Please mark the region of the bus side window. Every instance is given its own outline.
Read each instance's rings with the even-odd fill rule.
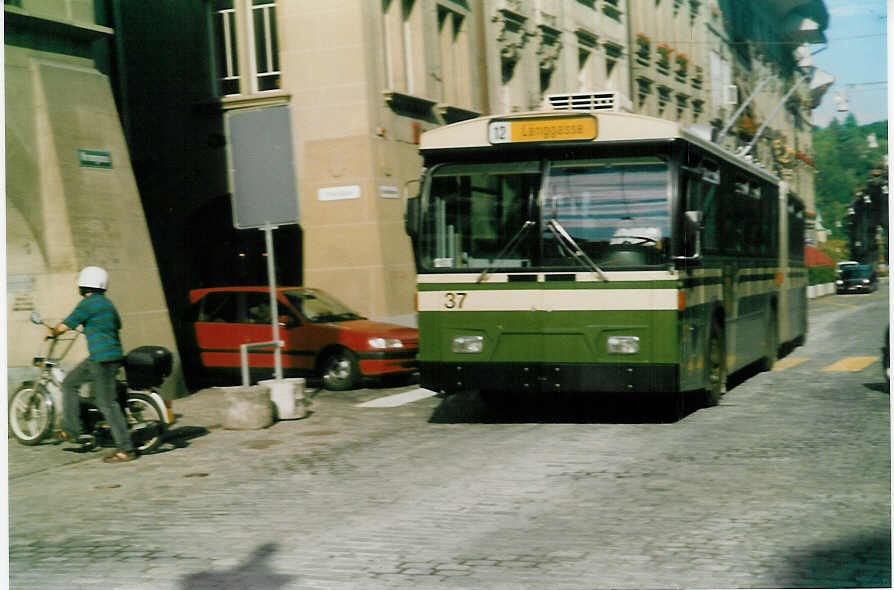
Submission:
[[[716,163],[709,161],[704,161],[703,166],[702,190],[703,194],[702,198],[703,224],[703,241],[702,246],[705,251],[716,252],[719,247],[718,239],[719,233],[718,221],[720,206],[720,170]]]
[[[757,181],[752,180],[747,183],[747,192],[742,201],[744,209],[743,214],[745,221],[745,252],[751,256],[763,256],[765,252],[765,242],[764,235],[766,226],[762,218],[762,211],[760,199],[760,186]]]
[[[701,188],[702,188],[703,234],[703,248],[707,251],[716,251],[718,246],[718,184],[702,183]]]
[[[762,207],[765,230],[766,254],[770,256],[775,256],[774,253],[778,252],[778,189],[774,186],[768,183],[764,183],[762,190]]]

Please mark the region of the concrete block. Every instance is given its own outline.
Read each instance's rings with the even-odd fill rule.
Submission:
[[[224,405],[221,415],[221,423],[224,429],[241,430],[260,429],[269,427],[273,422],[273,406],[268,388],[260,386],[236,386],[219,388],[224,391]]]
[[[305,379],[301,378],[278,379],[262,380],[258,382],[259,386],[265,387],[269,390],[275,413],[275,419],[280,420],[287,419],[302,418],[306,416],[308,412],[309,404],[304,395]]]

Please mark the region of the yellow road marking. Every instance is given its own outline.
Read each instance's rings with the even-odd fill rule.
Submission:
[[[777,361],[773,369],[775,371],[779,371],[791,368],[809,360],[809,359],[801,357],[787,357]]]
[[[880,358],[876,356],[871,357],[851,357],[840,360],[822,369],[823,372],[844,371],[860,371]]]

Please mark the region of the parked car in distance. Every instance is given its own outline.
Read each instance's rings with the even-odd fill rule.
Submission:
[[[848,265],[841,268],[840,275],[836,282],[836,292],[840,294],[857,292],[868,293],[877,290],[877,276],[873,267],[869,265],[858,264],[856,265]]]
[[[418,349],[418,331],[414,328],[390,323],[371,321],[358,315],[333,296],[319,289],[303,287],[277,287],[277,302],[280,339],[285,343],[281,355],[284,376],[308,375],[320,378],[324,387],[331,390],[351,390],[364,379],[395,375],[407,375],[415,371],[415,360]],[[240,344],[272,341],[269,286],[235,286],[196,289],[189,294],[193,309],[192,319],[202,373],[239,375],[241,368]],[[263,368],[268,379],[275,364],[273,347],[248,349],[248,362],[254,376]]]
[[[841,261],[836,263],[836,277],[840,277],[841,271],[846,268],[860,265],[859,262],[853,261]]]

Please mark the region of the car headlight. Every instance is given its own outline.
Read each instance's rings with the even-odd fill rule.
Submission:
[[[839,285],[843,285],[843,280],[836,280],[836,284]]]
[[[867,279],[863,279],[862,282],[864,284],[868,284],[871,282]]]
[[[483,350],[483,336],[459,336],[452,339],[452,351],[455,353],[481,353]]]
[[[640,341],[639,337],[633,336],[610,336],[607,340],[607,352],[613,354],[638,354],[640,347]]]
[[[401,340],[396,338],[391,338],[377,337],[375,338],[371,338],[368,342],[369,346],[375,349],[398,348],[403,348],[403,344]]]

